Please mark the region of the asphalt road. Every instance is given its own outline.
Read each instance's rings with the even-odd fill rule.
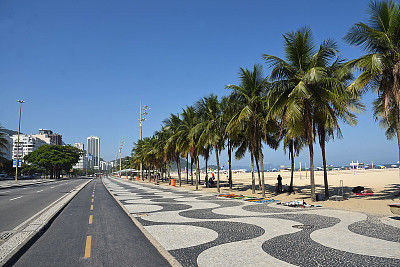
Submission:
[[[97,178],[84,187],[64,209],[54,221],[47,231],[25,252],[15,264],[15,266],[169,266],[168,262],[164,259],[136,226],[112,197],[105,188],[100,179]]]
[[[87,181],[87,178],[82,178],[78,179],[70,179],[34,185],[30,185],[19,187],[0,189],[0,213],[1,217],[0,222],[0,232],[11,231],[16,227],[32,216],[36,214],[61,197],[79,185]]]

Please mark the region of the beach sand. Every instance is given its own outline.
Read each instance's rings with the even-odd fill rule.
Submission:
[[[288,195],[287,193],[276,194],[274,191],[277,181],[276,179],[279,173],[282,177],[283,188],[290,183],[290,171],[270,172],[265,172],[265,177],[266,197],[284,202],[296,200],[303,200],[309,204],[319,204],[324,207],[362,212],[377,215],[394,216],[390,211],[388,204],[393,203],[400,203],[400,199],[394,195],[400,191],[400,180],[399,169],[394,169],[348,170],[337,170],[328,172],[328,176],[330,196],[337,195],[342,195],[340,191],[341,180],[343,184],[343,192],[346,200],[340,201],[332,201],[334,200],[312,202],[310,198],[310,172],[301,171],[294,172],[294,184],[295,194]],[[220,180],[221,184],[220,191],[222,194],[231,193],[249,196],[261,197],[262,195],[258,187],[258,180],[256,172],[256,192],[252,195],[251,182],[251,173],[241,173],[233,174],[233,186],[232,190],[229,189],[227,175],[220,173]],[[315,171],[315,175],[316,193],[324,195],[323,171]],[[357,186],[364,186],[365,190],[370,189],[374,192],[374,196],[357,196],[352,193],[352,189]],[[204,181],[204,174],[201,174],[201,181],[202,185],[199,185],[199,190],[207,191],[218,194],[216,184],[214,188],[207,188],[203,185]],[[195,191],[195,186],[190,185],[190,174],[189,177],[189,184],[186,184],[186,173],[182,172],[182,187]],[[172,172],[171,177],[177,179],[176,186],[179,187],[178,175]],[[160,182],[160,185],[169,186],[167,182]]]

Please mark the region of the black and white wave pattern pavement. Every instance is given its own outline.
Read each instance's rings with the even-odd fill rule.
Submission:
[[[105,178],[104,183],[114,195],[161,245],[184,266],[396,266],[400,266],[400,220],[387,217],[371,217],[362,213],[321,208],[311,209],[300,209],[285,207],[276,204],[252,203],[239,200],[220,198],[210,193],[198,191],[190,191],[179,188],[156,186],[151,184],[132,182],[120,179],[111,179]]]

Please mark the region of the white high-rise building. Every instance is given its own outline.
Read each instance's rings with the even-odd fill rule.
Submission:
[[[83,170],[87,168],[87,160],[86,153],[84,149],[84,143],[75,143],[74,146],[75,147],[79,149],[84,151],[84,152],[80,157],[79,162],[75,165],[72,167],[75,169],[79,169]]]
[[[96,136],[91,136],[87,138],[87,153],[92,155],[93,157],[93,165],[94,169],[99,169],[100,167],[100,138]]]
[[[42,145],[48,144],[47,143],[39,138],[35,137],[32,135],[20,134],[19,139],[19,147],[18,151],[19,156],[17,157],[22,160],[24,156],[34,151],[40,147]],[[17,155],[18,139],[18,135],[12,135],[11,137],[13,140],[13,144],[12,159],[16,159]]]

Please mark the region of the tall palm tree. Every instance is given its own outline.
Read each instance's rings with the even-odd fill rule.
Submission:
[[[170,113],[170,117],[164,120],[163,122],[167,131],[169,131],[170,138],[167,140],[165,148],[166,152],[172,154],[177,166],[178,172],[178,176],[179,184],[181,187],[181,173],[180,158],[181,154],[180,147],[182,140],[182,132],[180,132],[180,128],[182,124],[182,122],[180,118],[179,119],[179,114],[175,115]]]
[[[374,100],[373,105],[374,115],[376,120],[379,120],[379,123],[382,128],[385,129],[385,134],[388,140],[393,139],[396,135],[398,144],[400,148],[400,136],[397,130],[400,126],[400,112],[396,102],[393,97],[392,100],[387,103],[388,108],[385,107],[384,101],[382,96],[380,96]],[[388,110],[387,112],[384,110]],[[400,173],[400,166],[399,171]]]
[[[359,58],[348,62],[348,66],[356,70],[362,71],[361,73],[348,88],[354,90],[358,90],[363,92],[369,89],[375,90],[378,94],[378,98],[381,103],[385,116],[387,117],[396,112],[391,109],[400,109],[400,10],[399,4],[391,0],[386,1],[371,2],[369,6],[369,18],[367,23],[360,22],[351,27],[343,39],[351,45],[359,46],[367,53]],[[396,121],[393,125],[397,135],[400,139],[400,121]],[[400,140],[398,143],[400,161]]]
[[[6,133],[3,132],[3,128],[4,129],[0,123],[0,157],[2,157],[5,153],[1,150],[3,149],[7,149],[7,146],[8,142],[6,138],[5,139]]]
[[[357,122],[355,114],[350,111],[360,112],[364,110],[364,105],[359,102],[361,93],[348,91],[347,87],[350,81],[353,77],[350,71],[343,64],[344,60],[337,58],[332,65],[323,66],[325,69],[327,74],[326,83],[321,82],[319,86],[323,89],[319,91],[318,98],[319,100],[316,104],[314,119],[315,127],[318,134],[318,138],[322,154],[324,177],[325,199],[329,199],[329,188],[327,174],[326,151],[326,143],[329,139],[333,139],[336,134],[341,139],[342,135],[339,123],[339,119],[348,124],[354,126]]]
[[[243,136],[240,129],[231,131],[227,131],[227,127],[234,117],[242,107],[243,105],[235,100],[230,96],[226,97],[222,97],[221,104],[222,111],[223,121],[226,132],[225,131],[226,146],[228,154],[228,176],[229,188],[232,189],[233,182],[232,179],[232,157],[233,149],[239,147],[240,143]]]
[[[166,143],[169,138],[168,132],[163,127],[160,131],[156,131],[154,135],[156,139],[155,145],[153,148],[154,153],[157,160],[158,166],[159,164],[159,170],[162,178],[166,170],[166,165],[169,164],[168,158],[167,154],[165,150]],[[158,175],[157,175],[155,181],[157,185],[158,183]]]
[[[314,202],[316,200],[314,170],[314,153],[313,144],[315,139],[314,116],[317,105],[326,105],[318,102],[324,99],[320,95],[325,93],[320,84],[329,84],[330,82],[325,68],[331,60],[335,59],[337,52],[336,43],[331,40],[324,41],[317,50],[310,29],[306,27],[294,32],[290,32],[283,35],[285,42],[284,48],[286,60],[280,58],[275,56],[264,54],[263,57],[266,61],[273,69],[271,73],[271,80],[275,82],[269,103],[270,104],[269,115],[286,113],[286,118],[291,121],[289,124],[294,125],[300,123],[303,130],[303,136],[309,149],[310,159],[310,181],[311,197]]]
[[[131,155],[132,157],[131,161],[138,170],[139,167],[141,165],[139,164],[144,162],[145,154],[146,154],[145,147],[145,141],[143,140],[138,140],[134,145],[132,149]],[[144,181],[143,171],[143,167],[142,170],[141,176]]]
[[[287,148],[289,151],[289,158],[291,161],[291,177],[288,192],[291,193],[295,190],[293,189],[294,181],[295,159],[295,157],[298,157],[300,152],[304,146],[304,142],[302,137],[298,134],[294,133],[295,125],[291,125],[293,126],[287,126],[285,130],[283,142],[285,151],[285,153]]]
[[[201,117],[206,118],[198,125],[202,128],[202,132],[199,138],[199,142],[203,147],[212,146],[214,150],[216,158],[217,168],[217,191],[220,192],[220,167],[219,156],[221,151],[224,147],[224,135],[225,131],[223,121],[220,102],[218,100],[217,96],[211,94],[210,96],[203,98],[197,102],[197,108]]]
[[[253,159],[260,162],[261,168],[261,178],[262,194],[264,198],[265,196],[264,166],[263,161],[262,144],[261,140],[266,140],[265,137],[270,129],[267,129],[268,122],[265,118],[265,97],[267,93],[268,83],[268,77],[263,76],[262,66],[258,65],[254,65],[253,70],[251,70],[240,68],[239,77],[240,81],[240,85],[227,85],[226,88],[232,90],[231,97],[237,102],[242,103],[243,107],[234,115],[227,127],[227,132],[231,133],[241,128],[248,141],[248,146],[252,160],[252,166],[253,166]],[[254,190],[254,166],[252,169],[252,176],[253,192]]]
[[[194,161],[196,156],[196,140],[195,135],[191,134],[192,129],[197,125],[198,121],[198,116],[197,116],[195,108],[192,106],[187,106],[185,110],[184,108],[181,115],[182,117],[182,124],[180,128],[180,131],[182,131],[183,140],[182,142],[183,146],[182,148],[183,152],[189,155],[190,155],[191,163],[191,183],[193,186],[193,174],[192,170]],[[189,172],[187,167],[187,169],[187,175]]]
[[[191,155],[193,158],[196,170],[196,176],[195,183],[196,189],[197,191],[199,186],[200,180],[200,174],[199,157],[202,156],[205,158],[205,165],[207,170],[207,164],[210,153],[210,144],[204,144],[200,142],[200,138],[204,130],[204,116],[202,117],[199,113],[197,107],[195,110],[195,118],[196,118],[194,127],[192,127],[189,134],[189,138],[192,145],[191,151]],[[207,180],[207,171],[205,177]],[[206,184],[207,187],[207,181]]]

